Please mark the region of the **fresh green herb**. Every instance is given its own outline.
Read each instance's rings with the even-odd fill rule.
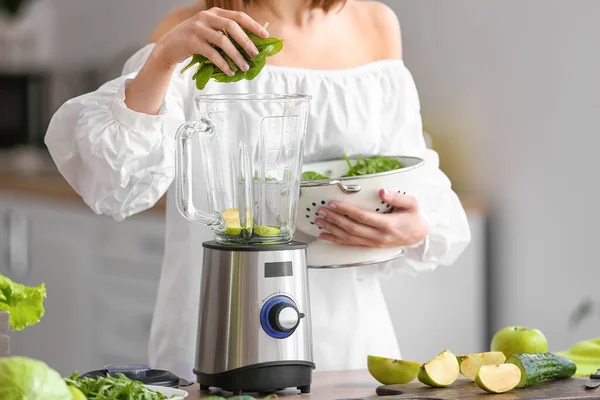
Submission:
[[[301,174],[301,180],[304,181],[321,180],[330,179],[329,177],[325,176],[313,171],[306,171]]]
[[[144,386],[141,382],[132,380],[120,373],[115,374],[116,378],[110,375],[100,377],[96,379],[88,377],[79,378],[76,372],[69,377],[65,379],[66,383],[76,387],[90,400],[163,400],[168,398],[165,395],[151,390]]]
[[[403,165],[396,159],[387,157],[375,156],[367,158],[356,157],[356,165],[353,165],[345,152],[343,155],[348,165],[349,169],[347,173],[341,176],[344,177],[348,177],[366,175],[390,171],[403,168]],[[313,171],[304,171],[301,176],[301,180],[304,181],[320,180],[331,179],[329,177]]]
[[[44,315],[45,311],[43,305],[44,300],[46,297],[46,289],[44,283],[36,287],[28,287],[12,281],[0,273],[0,311],[7,311],[10,313],[9,318],[13,330],[19,331],[31,325],[38,323]]]
[[[202,55],[194,55],[188,65],[183,68],[181,72],[183,73],[193,66],[198,64],[196,71],[192,78],[196,83],[197,90],[203,90],[211,78],[216,81],[222,83],[237,82],[243,79],[250,80],[254,79],[262,70],[266,64],[266,59],[276,54],[282,50],[283,46],[283,40],[278,38],[272,37],[264,39],[255,35],[247,29],[243,29],[248,36],[257,48],[260,53],[252,59],[241,46],[224,30],[223,34],[227,36],[247,61],[250,67],[246,72],[240,70],[230,57],[220,48],[214,45],[213,46],[227,62],[229,66],[235,73],[233,76],[229,76],[218,68],[208,59]],[[265,24],[265,29],[269,25]]]
[[[352,165],[347,155],[344,152],[344,157],[346,160],[350,169],[343,177],[360,176],[390,171],[403,168],[403,165],[397,160],[392,158],[377,156],[366,158],[356,157],[356,165]]]

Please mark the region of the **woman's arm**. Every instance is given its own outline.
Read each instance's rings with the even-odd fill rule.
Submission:
[[[96,213],[110,216],[119,221],[129,216],[152,207],[164,194],[174,178],[173,137],[177,128],[184,120],[184,103],[189,95],[184,75],[174,73],[168,89],[162,97],[158,112],[153,115],[136,112],[128,108],[125,103],[125,92],[149,57],[154,46],[149,44],[128,60],[122,76],[106,83],[96,90],[65,102],[52,117],[45,138],[46,145],[59,171],[90,208]]]
[[[191,97],[193,70],[189,70],[182,74],[180,64],[192,54],[204,54],[225,72],[230,67],[209,43],[214,42],[230,55],[236,63],[243,64],[245,60],[226,37],[217,31],[224,28],[250,52],[253,45],[240,26],[264,36],[261,26],[244,14],[215,9],[198,13],[178,24],[157,40],[156,44],[149,44],[137,53],[127,62],[122,76],[107,83],[94,91],[70,100],[63,104],[52,118],[44,140],[59,171],[93,211],[120,220],[151,207],[163,196],[174,178],[174,136],[178,127],[185,121],[185,108]]]
[[[317,211],[326,218],[318,218],[315,223],[324,229],[322,239],[344,244],[374,247],[394,247],[401,246],[405,248],[404,256],[396,262],[417,271],[430,270],[440,265],[453,264],[471,241],[471,233],[465,211],[448,178],[440,169],[438,154],[426,147],[423,135],[419,100],[416,86],[408,70],[402,66],[393,77],[395,82],[392,95],[398,96],[400,108],[390,112],[398,113],[404,117],[400,119],[390,115],[389,122],[398,132],[402,153],[423,158],[426,163],[422,169],[419,194],[405,195],[394,193],[385,194],[383,187],[380,195],[384,201],[396,207],[396,212],[382,215],[340,202],[335,202]],[[379,2],[363,2],[363,14],[371,15],[370,23],[361,28],[372,35],[372,44],[376,45],[381,59],[397,59],[402,57],[400,26],[397,18],[391,9]]]

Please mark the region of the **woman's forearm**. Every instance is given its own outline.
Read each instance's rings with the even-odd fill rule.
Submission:
[[[141,113],[152,115],[157,115],[160,111],[161,106],[170,84],[176,65],[168,62],[161,54],[160,49],[155,47],[148,59],[137,75],[127,87],[125,95],[125,103],[129,109]]]

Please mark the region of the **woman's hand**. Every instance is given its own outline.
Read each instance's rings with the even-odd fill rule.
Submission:
[[[320,239],[342,244],[372,247],[387,247],[408,246],[420,243],[427,236],[429,229],[427,221],[420,215],[417,200],[409,195],[381,190],[380,195],[382,200],[394,207],[394,212],[387,214],[382,214],[365,210],[358,207],[341,202],[332,202],[326,207],[319,208],[318,213],[324,218],[317,218],[315,224],[327,232],[320,235]]]
[[[241,70],[246,71],[250,68],[248,63],[229,38],[222,33],[226,31],[246,52],[252,58],[258,54],[258,50],[248,36],[241,28],[245,28],[260,37],[265,38],[269,36],[267,31],[257,22],[243,12],[230,11],[212,7],[210,10],[203,11],[174,27],[156,43],[156,50],[166,65],[173,66],[196,54],[204,56],[210,60],[221,70],[231,77],[235,74],[226,61],[212,45],[221,48],[235,63]]]

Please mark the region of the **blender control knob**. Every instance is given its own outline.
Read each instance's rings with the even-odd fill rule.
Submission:
[[[299,324],[301,316],[297,309],[294,305],[287,303],[278,303],[272,307],[269,313],[269,323],[274,330],[284,333],[293,331]]]
[[[291,336],[297,328],[305,315],[299,311],[297,306],[293,300],[287,296],[282,295],[278,295],[267,300],[260,311],[260,323],[265,333],[269,336],[275,339],[284,339]]]

